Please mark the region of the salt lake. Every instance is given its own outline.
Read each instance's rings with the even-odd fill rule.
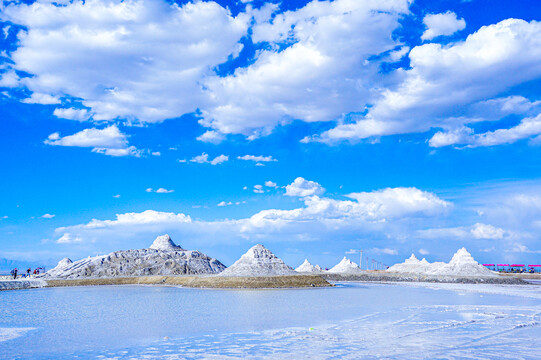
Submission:
[[[47,288],[0,292],[0,359],[191,359],[279,358],[302,359],[421,359],[540,359],[538,345],[541,340],[541,286],[344,283],[332,288],[306,289],[233,290],[212,290],[154,286],[114,286]]]

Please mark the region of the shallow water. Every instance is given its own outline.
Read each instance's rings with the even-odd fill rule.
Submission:
[[[533,286],[470,285],[344,284],[334,288],[277,290],[210,290],[149,286],[116,286],[52,288],[0,292],[0,359],[53,359],[86,358],[147,359],[218,358],[380,358],[413,359],[423,358],[524,359],[539,359],[537,343],[541,340],[541,287]]]

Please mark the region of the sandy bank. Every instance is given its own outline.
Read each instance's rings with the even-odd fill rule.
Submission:
[[[402,273],[393,273],[382,271],[364,271],[363,273],[353,274],[324,273],[319,275],[328,281],[367,281],[390,282],[421,282],[444,283],[486,284],[506,284],[525,285],[529,283],[516,276],[508,276],[511,275],[520,275],[518,274],[506,274],[506,276],[493,276],[489,277],[473,276],[455,276],[433,275],[426,275]]]
[[[269,276],[247,277],[188,276],[152,276],[130,277],[99,278],[47,280],[47,287],[76,286],[109,285],[127,285],[131,284],[152,285],[177,285],[195,288],[291,288],[314,287],[322,287],[331,286],[328,282],[321,277],[316,275],[294,275],[292,276]]]

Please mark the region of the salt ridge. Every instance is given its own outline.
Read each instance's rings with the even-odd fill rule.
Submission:
[[[325,271],[318,265],[312,265],[306,258],[305,260],[300,266],[295,269],[295,271],[303,273],[319,273]]]

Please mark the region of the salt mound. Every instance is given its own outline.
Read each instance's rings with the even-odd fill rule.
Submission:
[[[362,271],[357,264],[348,259],[344,256],[340,263],[339,263],[329,270],[327,271],[330,273],[357,273]]]
[[[430,263],[424,259],[420,261],[412,254],[410,258],[406,259],[404,263],[397,264],[390,267],[387,271],[391,272],[417,274],[423,275],[446,276],[497,276],[496,274],[476,262],[469,252],[464,247],[463,249],[458,250],[449,263],[439,262]]]
[[[295,271],[299,272],[308,273],[315,273],[322,272],[323,270],[319,265],[313,266],[306,258],[305,261],[300,266],[295,269]]]
[[[149,249],[129,250],[118,251],[105,255],[90,257],[73,262],[67,258],[60,261],[58,266],[44,274],[44,278],[62,278],[67,279],[97,277],[141,276],[156,275],[216,274],[222,271],[226,268],[221,262],[198,251],[185,250],[174,244],[168,235],[157,237]]]
[[[152,249],[164,251],[184,251],[183,247],[178,246],[173,242],[168,234],[166,234],[157,237],[149,248]]]
[[[441,275],[464,276],[498,276],[493,272],[482,265],[476,262],[470,253],[464,248],[460,248],[453,256],[451,260],[448,264],[443,263],[443,265],[435,268],[428,272],[429,275]]]
[[[420,262],[413,253],[409,258],[404,261],[404,263],[396,264],[388,268],[386,271],[391,272],[420,274],[425,273],[431,269],[431,264],[423,258]]]
[[[73,263],[74,262],[70,259],[66,257],[59,261],[56,268],[64,268]]]
[[[289,275],[293,275],[297,274],[292,268],[288,266],[280,259],[262,245],[258,244],[249,249],[244,255],[232,265],[221,273],[218,275],[225,276],[268,276]]]

